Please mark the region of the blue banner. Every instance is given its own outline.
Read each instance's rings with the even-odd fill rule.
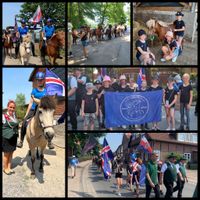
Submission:
[[[163,91],[161,90],[157,90],[159,91],[139,92],[107,92],[106,91],[104,100],[105,102],[105,120],[106,128],[113,127],[117,127],[123,125],[128,125],[141,124],[153,122],[157,122],[161,121],[162,111],[162,97]]]

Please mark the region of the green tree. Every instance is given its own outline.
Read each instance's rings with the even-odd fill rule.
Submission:
[[[16,114],[18,119],[21,120],[23,119],[26,113],[26,111],[25,102],[26,102],[25,95],[21,93],[19,94],[17,94],[16,97],[15,101],[16,105]]]
[[[45,23],[48,18],[54,19],[53,20],[53,22],[56,28],[65,28],[65,3],[51,2],[33,3],[27,2],[29,3],[24,3],[21,7],[23,8],[20,10],[20,14],[19,17],[24,19],[27,21],[31,18],[32,18],[38,6],[39,5],[40,5],[42,12],[42,17]]]

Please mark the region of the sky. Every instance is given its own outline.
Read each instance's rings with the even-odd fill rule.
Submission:
[[[21,94],[25,94],[26,99],[26,103],[29,103],[30,99],[30,95],[32,90],[32,82],[29,82],[28,80],[30,76],[30,75],[34,68],[14,68],[8,67],[10,68],[3,68],[3,108],[6,108],[9,100],[15,100],[16,98],[16,94],[23,93]]]
[[[123,133],[107,133],[106,135],[106,139],[112,151],[115,152],[117,150],[118,146],[122,144],[122,141]],[[100,144],[103,144],[104,137],[103,137],[99,139]]]
[[[20,14],[21,5],[24,3],[12,3],[6,2],[8,3],[3,3],[3,11],[2,9],[3,15],[3,29],[4,29],[8,26],[14,26],[15,20],[15,16],[16,14]]]

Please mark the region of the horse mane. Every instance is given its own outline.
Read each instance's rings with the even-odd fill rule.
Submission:
[[[31,42],[32,37],[30,36],[32,35],[28,34],[27,35],[23,37],[23,42],[27,43]]]
[[[162,20],[151,19],[147,21],[146,24],[149,29],[152,28],[154,28],[156,25],[156,21],[160,26],[164,27],[168,27],[174,23],[169,23],[161,21]]]
[[[160,25],[164,27],[168,27],[173,24],[171,23],[164,22],[160,20],[157,21],[159,24]]]
[[[54,108],[54,111],[56,107],[56,103],[54,97],[50,96],[43,96],[45,97],[41,98],[39,107],[42,108],[46,110],[48,109],[53,110]]]

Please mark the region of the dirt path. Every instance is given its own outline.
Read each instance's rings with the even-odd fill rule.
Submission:
[[[28,150],[28,145],[25,139],[24,144],[22,149],[17,148],[17,149],[14,153],[12,167],[16,174],[9,176],[3,174],[3,197],[65,197],[65,174],[66,176],[65,167],[65,149],[62,147],[65,147],[64,137],[64,133],[61,134],[61,131],[59,132],[53,140],[54,146],[55,144],[55,149],[51,150],[47,148],[44,153],[44,174],[38,172],[39,166],[39,160],[36,160],[35,166],[36,172],[36,177],[34,180],[30,179],[30,171],[31,163],[30,158],[27,154]],[[63,124],[56,127],[57,130],[63,130],[64,125]]]

